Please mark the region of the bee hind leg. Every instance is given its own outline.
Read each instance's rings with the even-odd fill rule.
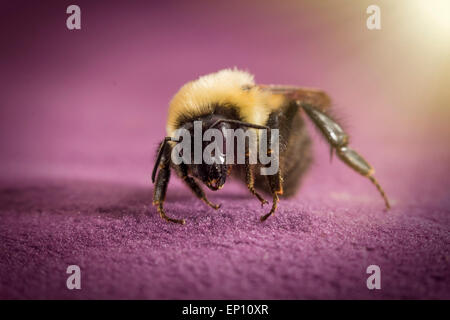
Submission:
[[[350,148],[345,146],[338,149],[336,153],[341,160],[353,169],[362,175],[368,178],[376,187],[383,199],[385,203],[386,209],[390,209],[390,204],[388,199],[384,191],[378,182],[373,176],[374,170],[366,160],[354,150]]]
[[[354,150],[348,147],[349,139],[348,135],[343,130],[338,123],[325,113],[310,104],[298,102],[298,103],[321,132],[329,143],[332,149],[335,149],[338,157],[351,168],[362,175],[368,178],[375,186],[384,200],[386,208],[390,209],[390,204],[386,194],[378,182],[374,177],[374,169],[365,159]]]

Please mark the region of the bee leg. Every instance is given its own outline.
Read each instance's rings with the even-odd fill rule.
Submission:
[[[245,164],[246,184],[247,187],[250,192],[255,196],[256,196],[261,203],[261,207],[265,206],[264,205],[264,204],[268,204],[268,201],[266,200],[255,190],[254,185],[254,174],[252,168],[253,167],[249,164]]]
[[[349,166],[356,171],[362,175],[368,178],[375,186],[384,200],[386,209],[390,209],[390,204],[388,199],[384,191],[378,182],[374,177],[374,169],[369,165],[365,159],[354,150],[346,146],[337,149],[337,154],[340,159]]]
[[[278,194],[283,194],[282,181],[280,170],[276,173],[277,174],[267,176],[267,179],[271,193],[273,198],[272,207],[269,213],[266,214],[260,217],[260,221],[264,221],[269,217],[275,213],[279,201]]]
[[[262,222],[275,213],[279,200],[278,195],[283,193],[283,189],[282,182],[283,182],[280,169],[274,174],[266,176],[267,182],[269,186],[270,193],[272,194],[272,206],[270,212],[260,217],[260,221]],[[269,118],[267,125],[272,128],[278,128],[280,127],[278,114],[272,114]],[[268,145],[267,152],[268,157],[272,154],[273,150],[271,149],[271,145]],[[267,141],[272,141],[271,131],[267,131]]]
[[[245,163],[245,177],[246,185],[249,191],[255,196],[256,196],[261,203],[261,207],[265,206],[264,205],[264,204],[268,204],[268,201],[266,200],[255,190],[254,185],[254,176],[253,167],[250,163],[250,153],[248,144],[246,144]]]
[[[153,205],[155,205],[162,219],[167,220],[165,221],[181,224],[185,224],[185,219],[175,219],[167,216],[163,207],[164,202],[168,185],[170,178],[170,168],[168,164],[164,164],[160,164],[160,169],[157,175],[154,191],[153,200]]]
[[[322,133],[332,148],[336,149],[336,153],[341,160],[354,170],[366,177],[374,184],[384,200],[386,208],[389,209],[390,207],[389,201],[383,189],[373,175],[374,171],[373,167],[360,155],[354,150],[348,147],[349,139],[348,135],[343,130],[338,123],[337,123],[328,115],[312,105],[298,101],[297,103],[304,109],[307,114]]]
[[[188,186],[193,192],[195,195],[209,206],[214,209],[217,210],[221,207],[221,204],[215,204],[211,202],[207,199],[206,195],[203,190],[200,186],[192,177],[186,176],[182,178]]]
[[[165,137],[160,144],[158,149],[157,156],[152,172],[152,181],[154,184],[158,167],[160,166],[163,155],[165,153],[165,149],[168,141],[172,140],[171,139],[170,137]]]
[[[167,189],[170,178],[171,173],[170,168],[170,155],[171,149],[167,142],[170,138],[165,138],[161,143],[159,149],[157,159],[152,174],[152,180],[155,184],[153,198],[153,205],[156,206],[161,218],[169,222],[177,223],[181,224],[185,224],[185,219],[175,219],[170,217],[166,215],[163,205],[165,200]],[[156,183],[155,180],[155,175],[156,177]],[[159,171],[157,172],[158,167]]]
[[[221,207],[221,204],[215,204],[209,201],[205,193],[201,187],[195,180],[195,179],[189,176],[188,175],[186,166],[184,164],[180,164],[176,169],[177,173],[180,177],[197,197],[209,206],[214,209],[217,210]]]

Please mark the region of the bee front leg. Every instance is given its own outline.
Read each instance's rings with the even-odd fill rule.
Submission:
[[[165,221],[181,224],[185,224],[185,219],[175,219],[167,216],[163,207],[164,201],[165,201],[166,193],[171,174],[170,167],[170,158],[163,154],[159,162],[159,170],[157,175],[154,189],[153,200],[153,205],[157,207],[157,211],[158,211],[162,219],[167,220]]]
[[[198,198],[201,200],[209,206],[214,209],[217,210],[221,207],[221,204],[215,204],[209,201],[205,193],[201,187],[195,180],[195,179],[189,176],[188,175],[186,166],[184,164],[180,164],[176,169],[176,171],[179,176],[186,184],[196,196]]]
[[[186,176],[183,179],[188,186],[196,196],[209,206],[214,209],[217,210],[221,207],[221,204],[215,204],[209,201],[206,195],[203,190],[200,186],[192,177]]]

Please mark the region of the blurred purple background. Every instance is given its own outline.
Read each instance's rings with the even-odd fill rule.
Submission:
[[[168,102],[181,85],[204,74],[235,66],[252,72],[259,83],[291,84],[323,88],[333,97],[336,109],[353,136],[354,145],[374,163],[384,182],[390,174],[381,167],[395,161],[401,171],[401,162],[415,161],[423,155],[443,164],[448,144],[449,46],[443,35],[439,43],[427,43],[425,31],[408,25],[418,23],[408,6],[400,1],[396,5],[380,2],[383,16],[381,31],[368,31],[365,25],[367,1],[342,2],[336,1],[307,2],[295,1],[278,3],[267,1],[249,2],[231,1],[215,3],[204,1],[150,3],[146,1],[77,1],[82,10],[82,30],[70,31],[65,27],[67,1],[14,1],[2,4],[1,30],[2,34],[1,67],[1,170],[7,173],[123,179],[146,184],[155,145],[164,134]],[[386,158],[386,152],[371,148],[371,141],[385,141],[385,148],[403,147],[405,152]]]
[[[450,33],[444,21],[450,19],[449,6],[439,1],[427,7],[420,1],[172,1],[78,1],[3,1],[0,7],[0,174],[4,188],[29,183],[39,185],[40,181],[90,181],[119,184],[148,191],[147,213],[157,216],[150,204],[152,187],[149,181],[155,147],[164,135],[168,102],[181,85],[204,74],[235,66],[254,73],[257,83],[289,84],[322,88],[333,98],[335,110],[352,136],[351,145],[362,153],[376,168],[378,178],[393,202],[393,218],[408,221],[409,212],[419,208],[424,216],[430,214],[442,231],[435,251],[442,255],[448,270],[449,234],[449,137]],[[365,211],[376,210],[382,215],[382,202],[372,185],[337,161],[329,162],[327,145],[314,132],[316,161],[306,178],[300,194],[285,205],[298,210],[312,204],[318,205],[319,213],[323,208],[342,207],[363,216]],[[66,28],[66,7],[74,3],[82,7],[81,30],[72,32]],[[366,7],[377,3],[381,8],[382,30],[370,31],[366,28]],[[172,190],[187,197],[189,193],[174,178],[169,189],[169,203]],[[222,194],[239,192],[246,189],[236,184],[224,187]],[[14,229],[15,217],[3,219],[2,230]],[[8,196],[3,196],[3,211],[15,212]],[[439,298],[450,292],[440,283]],[[268,293],[265,297],[305,297],[300,294],[272,296]],[[19,297],[7,291],[3,291],[5,297]],[[448,280],[447,271],[437,282]],[[120,297],[120,289],[118,295],[106,294],[101,297]],[[321,293],[314,297],[337,297]],[[218,214],[205,210],[204,216]],[[434,296],[428,290],[423,296]],[[255,201],[249,197],[239,201]],[[225,297],[218,292],[214,297]]]

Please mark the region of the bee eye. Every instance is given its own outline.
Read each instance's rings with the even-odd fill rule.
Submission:
[[[225,164],[225,154],[221,152],[220,152],[218,156],[216,157],[218,164]]]

